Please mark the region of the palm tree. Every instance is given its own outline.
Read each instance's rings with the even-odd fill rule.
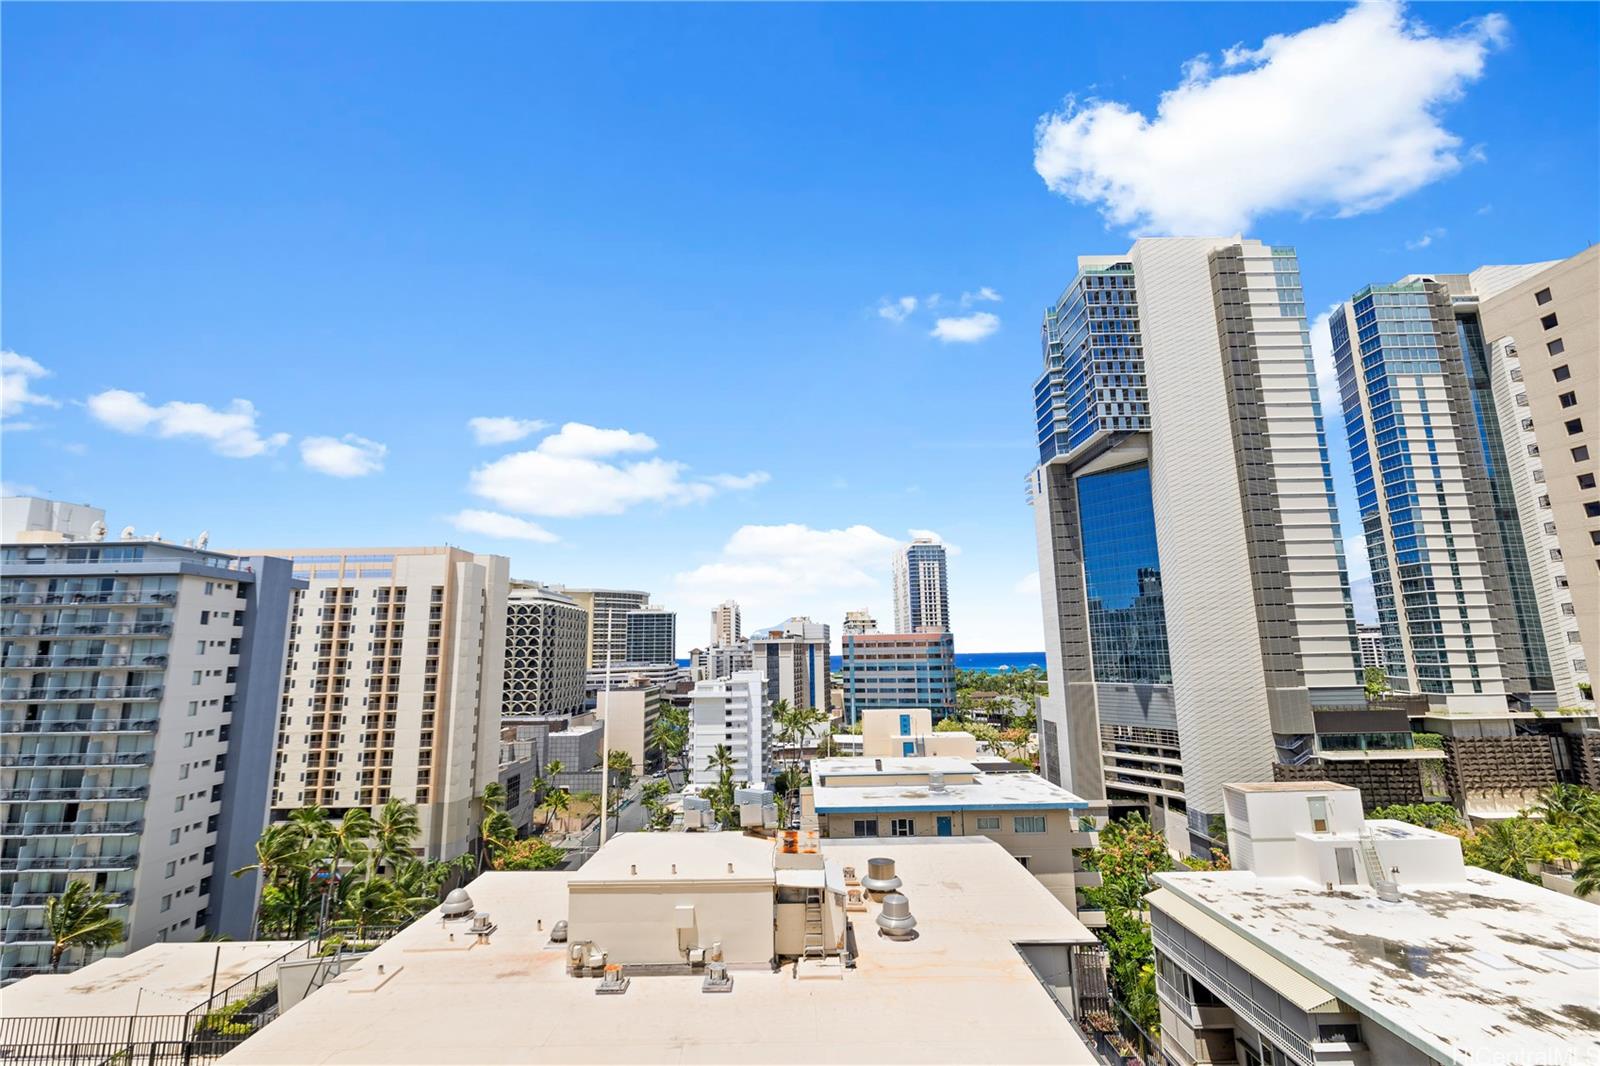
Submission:
[[[661,754],[663,769],[670,772],[673,763],[677,762],[681,766],[684,751],[688,744],[689,730],[689,712],[685,708],[665,707],[660,712],[652,728],[647,746]]]
[[[1600,835],[1586,833],[1579,838],[1579,859],[1574,872],[1574,890],[1579,897],[1586,897],[1600,892]]]
[[[331,850],[333,827],[326,810],[317,804],[295,810],[289,815],[289,824],[295,828],[301,836],[303,848],[314,858],[322,858]]]
[[[58,972],[62,956],[71,948],[109,947],[122,941],[125,935],[123,922],[111,916],[110,909],[113,899],[109,894],[94,891],[86,881],[70,881],[63,892],[47,901],[45,909],[45,926],[52,939],[50,958],[52,972]]]
[[[1525,881],[1538,881],[1529,871],[1529,864],[1538,862],[1540,858],[1534,833],[1529,831],[1531,824],[1522,819],[1505,819],[1488,823],[1478,830],[1473,839],[1476,860],[1473,864],[1503,875]]]
[[[339,909],[340,917],[353,924],[356,941],[363,940],[369,926],[388,924],[396,919],[400,912],[400,894],[395,884],[386,878],[367,878],[353,877],[343,896]]]
[[[1548,826],[1559,829],[1591,822],[1600,830],[1600,793],[1577,784],[1559,783],[1548,787],[1541,792],[1531,812],[1540,815]]]
[[[493,866],[495,861],[516,838],[517,834],[515,825],[504,809],[506,791],[498,782],[491,782],[485,788],[479,800],[484,814],[480,829],[480,848],[479,867]]]
[[[372,825],[373,850],[379,862],[394,869],[412,857],[414,843],[420,832],[420,823],[415,805],[399,799],[390,799],[380,809]]]
[[[571,805],[571,795],[565,788],[555,788],[546,796],[542,805],[547,812],[545,827],[547,833],[551,823],[557,814],[564,815]]]
[[[631,783],[634,767],[631,755],[626,751],[618,749],[612,749],[607,752],[606,764],[607,770],[621,774],[620,788],[626,790]]]
[[[336,863],[346,861],[354,865],[364,860],[368,868],[368,876],[372,876],[373,850],[367,842],[374,832],[374,820],[366,808],[357,807],[348,810],[339,823],[329,828],[327,836]]]
[[[299,831],[290,823],[279,822],[266,826],[255,844],[256,862],[233,871],[232,876],[237,878],[253,870],[258,871],[264,887],[276,882],[283,873],[301,863],[304,856],[303,840]]]

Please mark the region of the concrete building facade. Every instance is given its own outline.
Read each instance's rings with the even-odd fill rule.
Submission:
[[[781,699],[796,707],[813,707],[831,714],[831,647],[829,627],[804,617],[793,617],[778,626],[751,632],[752,668],[766,678],[766,699],[773,704]]]
[[[709,647],[692,649],[690,656],[692,681],[713,680],[729,677],[738,671],[753,669],[753,651],[748,641],[730,645],[713,645]]]
[[[739,604],[732,600],[727,600],[711,610],[710,637],[710,647],[726,647],[738,644],[743,640],[741,611]]]
[[[732,773],[735,785],[764,786],[772,771],[771,751],[773,732],[772,703],[767,697],[767,679],[764,673],[755,670],[736,673],[731,678],[702,681],[696,684],[691,694],[690,758],[689,779],[692,785],[702,790],[718,785],[720,774],[710,763],[719,745],[730,749],[733,759]]]
[[[950,627],[948,593],[947,553],[944,545],[928,537],[919,537],[897,551],[893,559],[892,573],[896,632],[907,633],[947,631]]]
[[[1079,273],[1043,320],[1044,369],[1034,385],[1040,465],[1030,479],[1040,557],[1050,695],[1041,708],[1042,769],[1080,795],[1149,808],[1169,838],[1208,848],[1226,780],[1270,777],[1273,762],[1314,758],[1319,727],[1313,713],[1363,705],[1358,647],[1295,251],[1237,238],[1140,239],[1125,256],[1080,256]]]
[[[647,606],[627,611],[625,625],[626,661],[633,663],[676,664],[676,614],[660,606]]]
[[[927,707],[936,719],[942,719],[955,710],[955,667],[952,635],[948,632],[914,634],[849,634],[842,638],[841,675],[845,720],[852,724],[861,720],[865,713],[876,708]]]
[[[627,752],[636,777],[641,775],[652,761],[649,740],[663,703],[661,688],[640,682],[632,687],[611,689],[597,693],[595,716],[605,724],[606,743],[610,750]]]
[[[320,804],[336,820],[353,806],[375,811],[392,797],[416,803],[421,827],[419,853],[431,860],[466,853],[476,832],[473,801],[497,775],[505,664],[509,560],[502,556],[475,554],[451,547],[274,550],[293,561],[295,575],[310,583],[294,604],[279,720],[271,817],[280,821],[301,806]]]
[[[587,665],[590,670],[603,669],[608,655],[616,662],[627,661],[627,612],[649,606],[649,593],[640,591],[590,588],[571,588],[557,585],[555,589],[578,603],[588,615],[588,629],[586,647]]]
[[[253,846],[266,820],[278,684],[284,662],[289,605],[296,585],[285,559],[234,556],[133,537],[118,541],[69,538],[59,530],[34,530],[55,540],[6,545],[0,589],[0,708],[0,923],[4,937],[0,981],[47,969],[51,940],[44,928],[44,904],[76,879],[112,896],[112,914],[123,922],[126,939],[113,953],[220,932],[241,939],[251,936],[256,888],[255,876],[233,879],[230,872],[253,862]],[[67,969],[83,960],[71,950]]]
[[[515,716],[577,714],[584,708],[585,696],[587,614],[575,600],[543,585],[512,581],[507,594],[505,677],[502,698],[502,714]]]
[[[878,632],[878,624],[869,609],[859,609],[846,612],[842,630],[844,634],[855,635],[874,633]]]

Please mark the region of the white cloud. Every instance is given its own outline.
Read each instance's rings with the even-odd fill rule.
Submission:
[[[1448,231],[1443,227],[1433,227],[1425,231],[1416,238],[1405,242],[1405,248],[1412,251],[1424,249],[1432,245],[1436,239],[1444,237]]]
[[[1020,579],[1012,588],[1018,595],[1027,597],[1034,600],[1038,600],[1041,592],[1040,575],[1037,570]]]
[[[969,307],[978,302],[1002,302],[1003,298],[997,291],[990,287],[984,285],[975,292],[963,292],[961,296],[960,301],[962,307]]]
[[[970,315],[958,317],[943,317],[938,319],[930,335],[946,343],[971,343],[983,340],[998,330],[1000,326],[1000,317],[988,312],[976,312]]]
[[[708,499],[719,491],[749,489],[766,482],[770,475],[760,471],[741,475],[718,474],[703,478],[689,477],[685,463],[655,457],[625,462],[606,461],[607,457],[655,451],[657,444],[650,436],[621,429],[605,429],[578,423],[567,423],[556,433],[544,438],[534,449],[509,454],[477,468],[470,476],[471,491],[509,511],[552,517],[573,517],[620,514],[642,503],[683,504]]]
[[[1442,126],[1442,112],[1482,75],[1488,54],[1502,43],[1509,25],[1503,16],[1491,13],[1442,36],[1406,18],[1401,4],[1381,1],[1354,5],[1338,18],[1295,33],[1269,36],[1256,50],[1237,45],[1224,51],[1220,76],[1205,55],[1185,63],[1180,84],[1162,95],[1153,120],[1122,102],[1090,99],[1081,106],[1070,96],[1061,111],[1042,116],[1035,129],[1035,168],[1050,189],[1081,203],[1098,205],[1108,223],[1146,233],[1227,235],[1248,230],[1255,218],[1274,211],[1325,212],[1346,216],[1372,211],[1456,171],[1463,165],[1462,139]]]
[[[1329,320],[1331,315],[1340,305],[1334,304],[1316,316],[1310,325],[1310,340],[1320,400],[1325,420],[1331,425],[1337,422],[1336,415],[1342,408],[1337,371],[1333,356]]]
[[[536,524],[520,518],[491,511],[472,509],[464,509],[448,519],[456,528],[465,532],[476,533],[495,538],[525,540],[543,543],[554,543],[560,540],[557,535]]]
[[[885,299],[881,302],[877,312],[880,317],[896,323],[902,322],[918,308],[918,299],[914,296],[905,296],[893,301]]]
[[[947,556],[953,557],[961,554],[961,548],[949,542],[935,531],[927,529],[914,529],[907,529],[908,535],[914,539],[927,539],[944,546]]]
[[[170,401],[157,406],[148,403],[142,394],[113,388],[91,396],[85,402],[91,417],[113,430],[131,434],[150,432],[161,438],[191,438],[206,441],[215,453],[230,458],[249,458],[273,452],[288,442],[289,434],[280,432],[263,437],[256,427],[257,412],[249,400],[233,399],[226,409],[218,410],[201,403]]]
[[[330,476],[344,478],[360,477],[382,471],[387,449],[386,445],[352,434],[346,434],[341,438],[321,436],[301,438],[300,447],[302,461],[308,468]]]
[[[548,423],[540,420],[524,420],[506,416],[480,416],[468,419],[468,425],[473,434],[475,442],[480,445],[489,445],[509,443],[519,440],[548,427]]]
[[[0,354],[0,415],[9,418],[19,414],[28,406],[59,407],[60,402],[48,396],[31,391],[34,381],[49,376],[51,372],[33,359],[10,350],[2,350]],[[24,428],[23,423],[7,427],[14,429]]]

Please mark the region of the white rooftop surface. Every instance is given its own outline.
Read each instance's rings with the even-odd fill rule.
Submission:
[[[1088,809],[1087,801],[1037,775],[1029,773],[979,774],[971,784],[947,780],[942,791],[935,791],[926,784],[837,785],[815,784],[812,790],[814,809],[820,813],[873,812],[922,809],[935,810],[962,809]],[[960,769],[948,772],[973,773],[972,764],[964,759],[927,759],[919,760],[925,773],[931,762],[957,763]],[[851,769],[814,765],[813,780],[824,781],[829,773],[851,773]],[[884,774],[890,774],[892,760],[884,759]],[[824,763],[846,763],[872,760],[828,760]]]
[[[1319,984],[1440,1062],[1600,1063],[1600,907],[1530,884],[1469,867],[1466,882],[1403,886],[1401,903],[1382,903],[1367,888],[1327,891],[1300,879],[1260,878],[1247,871],[1155,875],[1160,885],[1236,931],[1299,974]],[[1406,948],[1427,950],[1421,976],[1413,972]]]
[[[158,943],[124,956],[101,959],[70,973],[34,975],[5,988],[0,995],[0,1017],[75,1016],[120,1016],[183,1013],[206,1002],[211,993],[213,965],[217,966],[216,989],[220,991],[291,951],[298,941],[255,941],[210,943]],[[277,980],[272,973],[263,980]]]
[[[812,766],[813,777],[821,779],[831,774],[879,774],[890,775],[923,774],[932,772],[971,774],[976,769],[970,760],[953,756],[870,757],[865,755],[814,760]]]
[[[876,936],[877,903],[851,916],[861,957],[847,975],[736,970],[731,994],[704,995],[699,976],[635,976],[623,996],[597,996],[598,979],[567,976],[564,946],[547,944],[548,929],[567,914],[566,872],[484,873],[467,887],[479,909],[491,912],[499,927],[488,946],[470,946],[463,931],[451,943],[436,916],[425,917],[376,950],[360,968],[337,978],[226,1056],[228,1066],[251,1064],[658,1063],[921,1063],[1040,1062],[1090,1064],[1091,1053],[1016,949],[1014,942],[1089,942],[1093,935],[998,844],[973,837],[823,842],[826,857],[865,873],[868,857],[894,857],[921,936],[905,943]]]
[[[681,833],[627,833],[614,837],[581,868],[571,873],[569,879],[574,884],[590,884],[630,882],[710,881],[736,883],[773,880],[773,842],[736,832],[696,833],[693,846],[685,848]]]

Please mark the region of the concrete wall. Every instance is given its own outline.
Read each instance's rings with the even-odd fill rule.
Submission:
[[[607,953],[607,962],[628,965],[684,964],[685,949],[696,946],[710,948],[713,942],[721,941],[725,961],[732,965],[754,966],[769,963],[774,953],[774,904],[772,883],[724,884],[689,882],[679,885],[570,885],[569,890],[569,942],[588,940]],[[680,906],[693,906],[693,927],[680,931],[677,927]]]

